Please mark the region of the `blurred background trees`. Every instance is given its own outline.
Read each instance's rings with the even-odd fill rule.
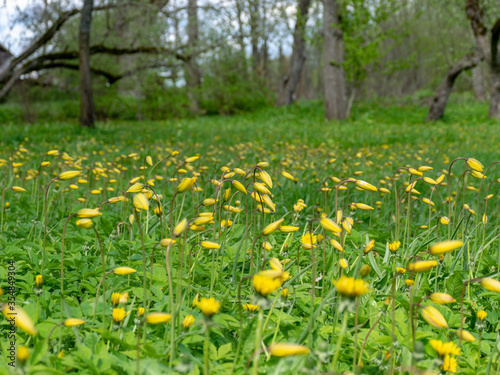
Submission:
[[[479,100],[491,100],[490,116],[500,117],[500,84],[498,55],[492,41],[500,31],[500,3],[496,0],[121,0],[93,0],[88,49],[91,89],[97,119],[157,119],[216,114],[231,114],[271,105],[287,106],[298,100],[324,100],[326,118],[346,118],[355,101],[375,99],[411,101],[431,106],[443,100],[442,91],[469,92]],[[0,7],[0,12],[10,9],[8,22],[0,30],[0,99],[10,108],[23,108],[24,120],[31,121],[45,117],[48,111],[58,118],[80,118],[80,103],[81,95],[82,53],[81,22],[88,0],[31,0],[14,6],[11,0],[6,0]],[[444,110],[435,113],[429,120],[441,117]],[[8,111],[1,111],[0,118],[8,116]]]

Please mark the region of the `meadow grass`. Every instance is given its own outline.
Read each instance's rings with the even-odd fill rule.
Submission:
[[[351,119],[341,123],[324,121],[320,102],[303,102],[288,108],[268,108],[240,115],[136,122],[102,121],[94,132],[71,123],[3,124],[0,145],[0,183],[2,199],[0,286],[4,289],[0,307],[8,319],[13,305],[19,311],[13,361],[8,358],[10,342],[1,339],[0,373],[66,373],[140,374],[153,373],[257,374],[324,373],[416,373],[425,371],[494,374],[500,370],[498,346],[499,302],[500,209],[497,164],[500,141],[499,122],[487,120],[487,105],[455,97],[442,122],[423,123],[427,108],[407,102],[392,103],[364,102],[354,107]],[[2,332],[7,332],[8,321],[1,319]]]

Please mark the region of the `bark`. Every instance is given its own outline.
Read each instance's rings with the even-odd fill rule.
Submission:
[[[477,64],[472,70],[472,81],[473,91],[475,96],[477,100],[482,101],[486,100],[487,88],[485,82],[485,76],[484,78],[485,73],[483,68],[481,64]]]
[[[249,0],[248,4],[250,12],[250,31],[252,51],[252,61],[254,73],[259,73],[259,69],[261,64],[261,56],[259,46],[259,18],[259,0]]]
[[[95,111],[93,99],[91,74],[90,59],[90,35],[92,16],[93,0],[84,0],[83,6],[81,11],[79,31],[78,39],[79,45],[79,72],[80,94],[80,125],[85,127],[94,128],[95,126]]]
[[[491,92],[489,112],[489,118],[495,118],[500,119],[500,58],[498,55],[498,44],[500,36],[500,19],[498,19],[492,29],[491,44]]]
[[[426,121],[435,121],[440,119],[444,114],[448,100],[457,77],[464,71],[472,68],[478,65],[483,58],[482,54],[476,52],[465,57],[453,66],[448,72],[444,80],[437,90],[433,99]]]
[[[196,93],[197,89],[200,87],[201,77],[197,64],[195,55],[191,55],[186,62],[185,74],[190,110],[193,115],[197,115],[199,112],[199,105]],[[198,17],[197,0],[188,0],[188,23],[187,27],[188,39],[188,48],[190,53],[195,50],[198,43],[199,36],[198,23]]]
[[[324,78],[325,116],[327,120],[337,119],[341,120],[346,118],[347,112],[346,83],[345,72],[343,68],[344,56],[344,47],[343,32],[341,24],[340,6],[337,0],[323,0],[324,14],[323,37]]]
[[[297,19],[294,32],[293,48],[289,66],[285,75],[279,95],[277,99],[276,106],[287,106],[292,104],[294,100],[294,94],[298,84],[306,58],[305,26],[307,21],[308,11],[311,4],[311,0],[299,0],[297,12]],[[280,54],[281,52],[281,45],[280,47]]]

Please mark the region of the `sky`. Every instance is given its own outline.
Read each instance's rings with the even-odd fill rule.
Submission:
[[[26,35],[24,35],[22,25],[13,25],[13,20],[16,14],[16,7],[23,8],[29,4],[31,0],[0,0],[0,43],[10,50],[12,54],[17,55],[21,52]]]

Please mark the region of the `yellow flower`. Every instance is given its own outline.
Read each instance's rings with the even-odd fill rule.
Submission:
[[[184,218],[181,222],[176,225],[174,229],[173,237],[177,237],[181,234],[186,230],[187,230],[188,224],[186,219]]]
[[[182,323],[182,327],[185,329],[187,329],[189,328],[194,324],[195,320],[194,316],[192,315],[187,315],[184,319]]]
[[[137,314],[139,315],[137,316],[141,316],[143,315],[145,311],[144,307],[139,307],[138,310]]]
[[[438,354],[439,356],[443,357],[447,355],[460,355],[461,352],[459,348],[452,342],[444,343],[440,340],[436,340],[432,339],[431,341],[430,339],[430,344],[433,348]]]
[[[316,246],[315,245],[317,241],[317,236],[311,233],[307,233],[301,237],[302,248],[303,247],[305,249],[311,249]]]
[[[126,314],[124,308],[114,308],[112,313],[112,317],[114,322],[119,323],[129,314],[127,312]]]
[[[197,305],[198,307],[206,317],[210,317],[216,314],[220,311],[221,304],[218,300],[217,302],[213,297],[209,298],[201,298],[201,299]]]
[[[265,236],[268,236],[280,228],[281,224],[284,220],[283,218],[271,223],[265,227],[262,234]]]
[[[360,273],[363,278],[367,276],[368,276],[371,271],[371,267],[370,266],[366,264],[367,265],[365,265],[361,268]]]
[[[77,217],[82,218],[91,218],[96,217],[102,215],[102,214],[98,209],[94,209],[82,208],[84,209],[80,209],[77,213]]]
[[[63,173],[59,174],[58,179],[63,180],[67,180],[72,179],[80,175],[82,173],[79,171],[67,171],[65,172],[61,172]]]
[[[25,346],[19,346],[17,352],[17,357],[20,363],[23,364],[26,362],[29,357],[30,353],[28,348]]]
[[[299,229],[299,227],[289,226],[280,226],[279,230],[283,233],[290,233],[297,232]]]
[[[443,316],[437,309],[432,306],[426,306],[422,308],[421,312],[422,316],[428,323],[434,327],[439,329],[444,328],[448,328],[448,324]]]
[[[368,284],[363,280],[359,279],[355,279],[352,277],[342,276],[337,280],[333,282],[337,290],[342,296],[351,298],[360,296],[368,292]]]
[[[457,362],[456,358],[449,356],[451,355],[446,355],[443,359],[443,364],[439,367],[445,372],[447,372],[456,373],[457,369]]]
[[[183,193],[191,189],[194,184],[196,181],[196,177],[192,177],[190,178],[184,178],[178,186],[177,188],[177,192],[179,193]]]
[[[128,188],[126,192],[129,193],[138,193],[142,192],[144,188],[144,184],[136,182]]]
[[[37,275],[35,280],[35,284],[37,288],[41,288],[43,284],[43,276],[41,275]]]
[[[479,312],[478,310],[477,317],[480,321],[484,321],[485,317],[486,319],[487,314],[484,310],[480,310]]]
[[[405,281],[405,285],[408,287],[412,286],[413,284],[414,286],[414,280],[410,279],[406,279]]]
[[[64,325],[69,327],[73,327],[81,325],[86,323],[85,321],[80,319],[74,318],[69,318],[64,321]]]
[[[457,335],[463,340],[469,342],[474,342],[475,340],[474,336],[469,332],[463,329],[457,331]]]
[[[395,241],[393,242],[388,244],[388,247],[391,252],[395,253],[399,248],[401,244],[401,242],[399,241]]]
[[[326,217],[320,219],[320,224],[324,230],[329,231],[335,233],[339,233],[341,232],[341,228],[331,219]]]
[[[271,258],[269,261],[270,266],[273,270],[283,272],[283,267],[281,263],[278,259],[279,258]]]
[[[449,241],[446,241],[440,242],[434,245],[429,248],[429,252],[434,255],[438,254],[442,254],[450,252],[462,246],[463,245],[463,241],[457,240],[453,240]]]
[[[213,205],[217,202],[216,201],[214,198],[208,198],[204,200],[203,200],[202,204],[206,207]]]
[[[220,245],[214,242],[208,241],[202,241],[201,244],[201,246],[205,249],[213,250],[216,249],[220,249]]]
[[[263,296],[266,296],[274,292],[280,288],[285,280],[283,280],[283,272],[279,271],[271,270],[265,270],[267,271],[262,271],[257,274],[253,276],[252,284],[254,288],[257,292]]]
[[[364,254],[370,253],[369,252],[374,249],[375,244],[375,240],[373,238],[371,241],[370,240],[366,246],[365,245]]]
[[[405,268],[397,267],[396,270],[397,273],[399,274],[403,274],[407,271],[406,270]]]
[[[441,217],[440,219],[440,223],[443,225],[448,225],[450,221],[449,218],[445,217]]]
[[[176,241],[169,238],[165,238],[160,241],[160,245],[164,247],[169,247],[167,246],[172,245],[176,243]]]
[[[295,178],[289,173],[285,171],[282,171],[281,173],[283,177],[284,177],[293,181],[294,181]]]
[[[16,305],[13,306],[6,304],[2,310],[3,313],[9,322],[13,321],[17,327],[33,336],[37,336],[37,332],[33,323],[31,319],[26,312]]]
[[[373,210],[374,208],[368,205],[361,203],[354,203],[352,204],[356,207],[355,208],[362,210]]]
[[[496,292],[500,292],[500,282],[494,279],[490,278],[483,278],[481,281],[481,285],[486,289],[490,291]]]
[[[289,291],[288,288],[283,288],[281,296],[283,299],[287,299],[289,295]]]
[[[265,171],[261,170],[260,173],[261,180],[268,186],[272,189],[273,187],[273,183],[271,178],[269,174]]]
[[[248,304],[244,304],[243,307],[246,311],[254,313],[259,310],[260,306],[258,305]]]
[[[142,193],[137,193],[139,194],[135,194],[133,198],[133,203],[134,207],[140,210],[144,210],[147,211],[149,207],[149,201],[147,197]]]
[[[58,355],[57,357],[58,359],[62,359],[63,358],[65,353],[64,350],[61,350]]]
[[[473,158],[469,158],[465,160],[468,167],[475,171],[479,172],[483,172],[484,168],[484,166],[477,160]]]
[[[347,260],[345,258],[341,258],[343,259],[340,259],[339,263],[340,265],[343,269],[347,269],[349,265]]]
[[[160,312],[152,312],[154,313],[149,313],[146,317],[146,322],[149,324],[158,324],[170,322],[171,318],[171,314]]]
[[[243,184],[236,180],[232,180],[232,184],[235,188],[237,190],[243,194],[247,194],[247,191]]]
[[[92,228],[93,224],[92,220],[87,218],[85,218],[76,221],[76,225],[80,227],[85,229],[89,229]]]
[[[118,305],[120,301],[122,295],[121,293],[113,292],[111,298],[112,304],[114,305]]]
[[[409,264],[408,269],[411,272],[419,273],[420,272],[424,272],[430,270],[435,267],[438,263],[438,261],[434,260],[430,260],[428,261],[419,261]]]
[[[330,242],[333,247],[337,250],[341,252],[345,251],[344,250],[340,244],[339,242],[334,239],[331,239]]]
[[[437,293],[432,293],[430,296],[431,301],[437,304],[446,304],[456,302],[456,301],[451,295],[444,293],[439,293],[435,292]]]
[[[26,192],[26,189],[23,188],[18,186],[13,186],[12,189],[14,192]]]
[[[269,347],[269,351],[272,356],[281,357],[285,357],[299,355],[305,355],[310,352],[309,348],[301,345],[296,344],[284,343],[276,343],[278,344],[273,344]]]
[[[364,190],[375,192],[377,192],[377,188],[374,186],[365,181],[361,180],[356,180],[355,183],[355,185]]]
[[[119,275],[128,275],[137,272],[135,269],[128,267],[118,267],[113,270],[113,272],[114,274]]]
[[[199,295],[198,292],[193,300],[192,304],[192,308],[194,308],[198,305],[199,301]]]

